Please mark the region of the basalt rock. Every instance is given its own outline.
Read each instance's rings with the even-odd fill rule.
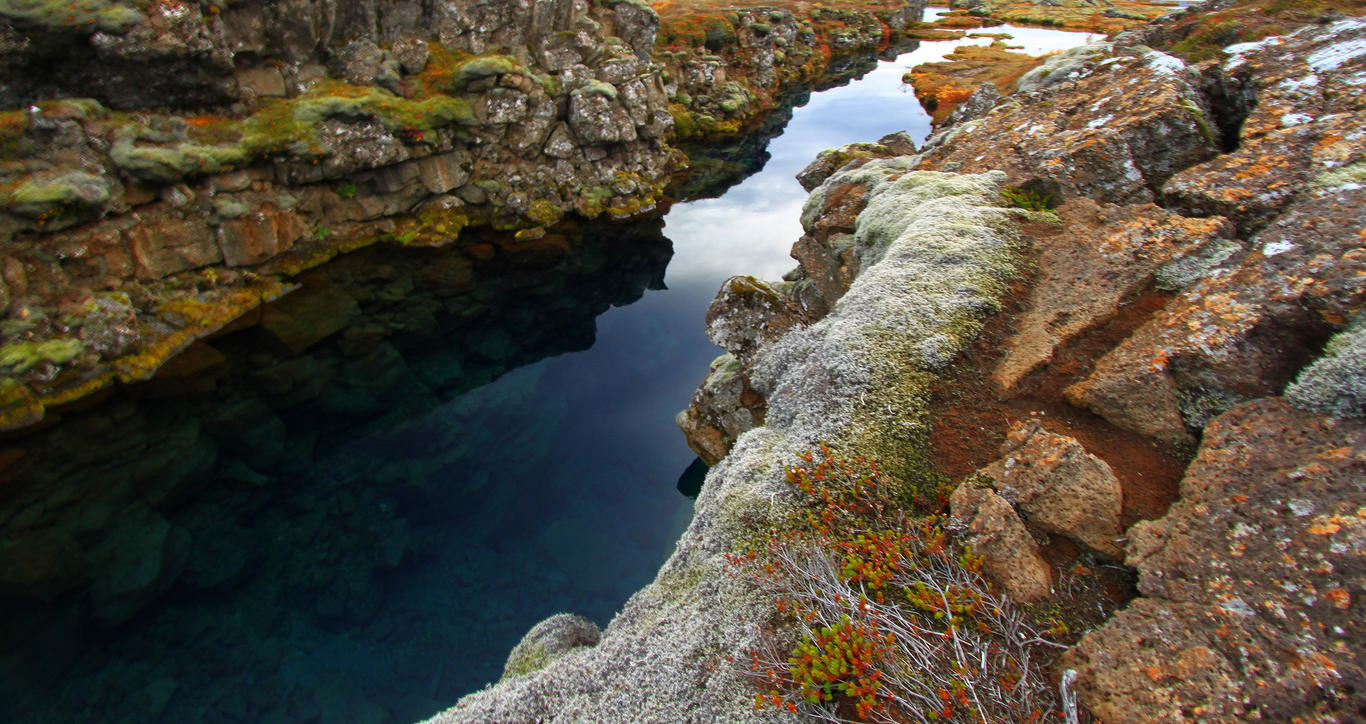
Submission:
[[[1182,499],[1161,519],[1133,527],[1126,561],[1138,569],[1141,597],[1069,652],[1059,665],[1077,669],[1080,700],[1098,716],[1114,722],[1184,721],[1194,716],[1215,720],[1286,720],[1309,713],[1325,720],[1353,719],[1362,709],[1363,679],[1361,598],[1366,572],[1362,565],[1366,523],[1362,481],[1366,478],[1365,433],[1359,423],[1334,422],[1316,414],[1297,411],[1274,397],[1237,407],[1208,425],[1200,451],[1182,480]]]

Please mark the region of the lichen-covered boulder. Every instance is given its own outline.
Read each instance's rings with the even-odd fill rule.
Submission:
[[[976,172],[991,169],[1004,170],[1016,186],[1047,181],[1065,197],[1086,196],[1105,203],[1137,203],[1154,201],[1154,194],[1174,173],[1215,156],[1220,148],[1217,130],[1199,75],[1179,59],[1145,47],[1121,47],[1104,44],[1069,52],[1021,79],[1029,93],[998,104],[975,120],[952,126],[932,137],[918,167]],[[1039,74],[1051,80],[1038,86],[1028,81]]]
[[[1086,637],[1060,661],[1059,668],[1075,668],[1081,702],[1106,722],[1285,721],[1307,716],[1319,721],[1354,721],[1366,705],[1366,666],[1359,643],[1364,635],[1362,605],[1366,582],[1366,431],[1358,422],[1333,422],[1318,414],[1298,411],[1280,399],[1265,399],[1236,408],[1208,425],[1202,446],[1181,484],[1181,498],[1161,519],[1132,527],[1127,562],[1138,569],[1140,597]]]
[[[708,338],[715,344],[730,353],[743,364],[747,364],[762,345],[774,341],[791,329],[806,322],[806,318],[801,309],[777,287],[750,276],[737,276],[726,280],[707,310],[705,318]]]
[[[688,408],[678,413],[676,420],[690,448],[709,466],[714,466],[723,458],[742,434],[763,423],[764,400],[750,388],[741,363],[730,353],[719,357],[711,363],[708,375],[701,386],[695,391]]]
[[[1051,569],[1040,553],[1039,548],[1012,506],[991,488],[969,480],[960,485],[952,495],[949,502],[951,514],[950,529],[960,536],[959,540],[974,554],[982,557],[984,572],[1007,592],[1013,600],[1024,602],[1040,601],[1048,597],[1052,589]]]
[[[1116,559],[1122,557],[1121,535],[1122,491],[1120,483],[1107,463],[1091,454],[1076,439],[1046,431],[1036,420],[1017,424],[1011,431],[1001,450],[1002,458],[979,471],[1005,499],[1017,505],[1028,522],[1047,532],[1062,535],[1104,556]]]

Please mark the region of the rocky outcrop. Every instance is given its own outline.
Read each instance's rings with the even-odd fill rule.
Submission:
[[[814,320],[839,314],[866,264],[863,223],[877,212],[869,182],[886,168],[1006,173],[1005,194],[1031,263],[983,334],[931,389],[929,444],[959,484],[948,502],[952,532],[982,560],[983,571],[1017,599],[1067,603],[1079,575],[1097,561],[1122,559],[1137,572],[1137,597],[1112,618],[1075,624],[1090,630],[1058,664],[1086,708],[1104,721],[1351,719],[1361,707],[1360,551],[1362,458],[1361,403],[1361,245],[1365,227],[1359,140],[1366,22],[1335,17],[1255,43],[1233,46],[1200,66],[1140,43],[1191,46],[1209,41],[1188,10],[1147,29],[1060,55],[1020,79],[1017,93],[983,102],[933,135],[917,153],[828,154],[804,173],[820,184],[808,204],[786,294]],[[778,425],[762,352],[757,362],[737,370],[770,405],[766,425]],[[841,394],[845,378],[833,373],[805,390]],[[1261,4],[1220,1],[1209,23]],[[1169,510],[1160,486],[1180,482]],[[743,436],[717,470],[746,451]],[[1114,600],[1096,591],[1091,605]],[[892,418],[908,408],[881,407]]]
[[[1300,412],[1274,397],[1239,406],[1206,426],[1202,446],[1182,481],[1180,501],[1162,519],[1134,526],[1127,561],[1138,569],[1141,596],[1067,654],[1060,665],[1077,669],[1080,698],[1098,717],[1115,722],[1210,720],[1287,720],[1308,714],[1322,720],[1350,720],[1361,711],[1363,675],[1361,598],[1363,587],[1363,543],[1366,539],[1364,430],[1358,422],[1334,422],[1316,414]]]
[[[754,708],[754,692],[742,661],[762,637],[775,603],[749,577],[735,576],[726,554],[742,554],[747,541],[793,524],[802,503],[795,488],[785,481],[783,467],[822,439],[886,460],[889,469],[908,475],[919,467],[915,455],[924,433],[924,418],[916,418],[926,381],[966,343],[983,310],[991,308],[1016,260],[1008,238],[1000,230],[1005,212],[996,205],[1000,174],[973,176],[912,172],[895,160],[873,160],[857,176],[868,196],[852,230],[863,262],[837,310],[807,326],[794,328],[758,349],[747,368],[754,388],[768,400],[764,424],[740,435],[734,447],[708,475],[697,503],[694,520],[653,584],[635,594],[592,649],[579,649],[537,671],[471,695],[433,722],[526,721],[554,716],[597,721],[771,721],[787,715]],[[850,182],[838,173],[814,194],[809,209],[819,205],[828,190]],[[904,336],[883,334],[886,328],[909,330]],[[887,408],[905,411],[900,418],[884,414]],[[955,224],[955,235],[940,231],[947,223]]]
[[[860,3],[858,8],[797,13],[776,10],[717,15],[728,32],[694,38],[668,22],[657,49],[658,14],[635,0],[548,0],[510,5],[471,0],[436,3],[353,0],[135,3],[101,0],[66,13],[44,2],[0,6],[0,95],[13,110],[0,114],[0,311],[16,322],[0,330],[0,428],[19,428],[40,422],[46,411],[114,384],[140,381],[193,342],[293,288],[289,277],[343,253],[377,242],[446,247],[473,263],[485,252],[459,239],[463,228],[482,225],[521,233],[530,245],[566,215],[624,217],[651,210],[687,159],[671,145],[676,117],[689,119],[677,135],[695,139],[736,130],[740,121],[773,110],[775,95],[793,85],[841,75],[840,61],[874,56],[923,4],[922,0]],[[107,293],[128,301],[116,331],[106,328]],[[121,337],[115,348],[85,343],[91,337]]]
[[[1007,23],[1019,25],[1032,25],[1090,32],[1113,33],[1139,26],[1171,11],[1170,4],[1123,0],[950,0],[951,20],[958,24],[971,26],[972,21],[983,25]]]

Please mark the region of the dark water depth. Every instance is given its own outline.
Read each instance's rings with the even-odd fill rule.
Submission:
[[[904,129],[921,141],[930,123],[899,78],[911,66],[951,51],[951,43],[925,43],[919,51],[882,63],[854,84],[805,97],[778,139],[728,151],[702,188],[723,196],[676,205],[663,220],[562,226],[534,244],[510,244],[495,237],[461,239],[465,247],[486,242],[501,249],[489,262],[446,250],[375,248],[345,256],[303,276],[301,289],[268,309],[259,323],[198,344],[149,383],[67,413],[49,429],[0,441],[0,722],[405,722],[427,717],[500,676],[505,655],[529,627],[550,614],[573,610],[606,625],[630,594],[649,582],[691,517],[692,502],[679,491],[696,488],[702,473],[673,421],[719,351],[703,336],[703,312],[723,279],[738,272],[773,279],[794,266],[788,255],[805,195],[793,177],[819,150]],[[1043,50],[1075,44],[1085,36],[1053,32]]]

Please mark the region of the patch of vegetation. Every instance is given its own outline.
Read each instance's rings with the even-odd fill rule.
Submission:
[[[787,470],[787,479],[806,499],[806,525],[770,540],[766,549],[728,557],[738,573],[750,575],[775,596],[779,632],[768,648],[750,652],[747,669],[760,688],[754,705],[827,721],[1040,721],[1058,714],[1058,706],[1041,666],[1061,647],[981,576],[981,559],[952,543],[935,515],[911,515],[892,492],[902,487],[870,461],[842,456],[823,444]]]
[[[1015,208],[1020,208],[1031,211],[1049,211],[1058,205],[1056,196],[1051,193],[1027,187],[1006,186],[1001,189],[1002,202],[1007,206]]]

